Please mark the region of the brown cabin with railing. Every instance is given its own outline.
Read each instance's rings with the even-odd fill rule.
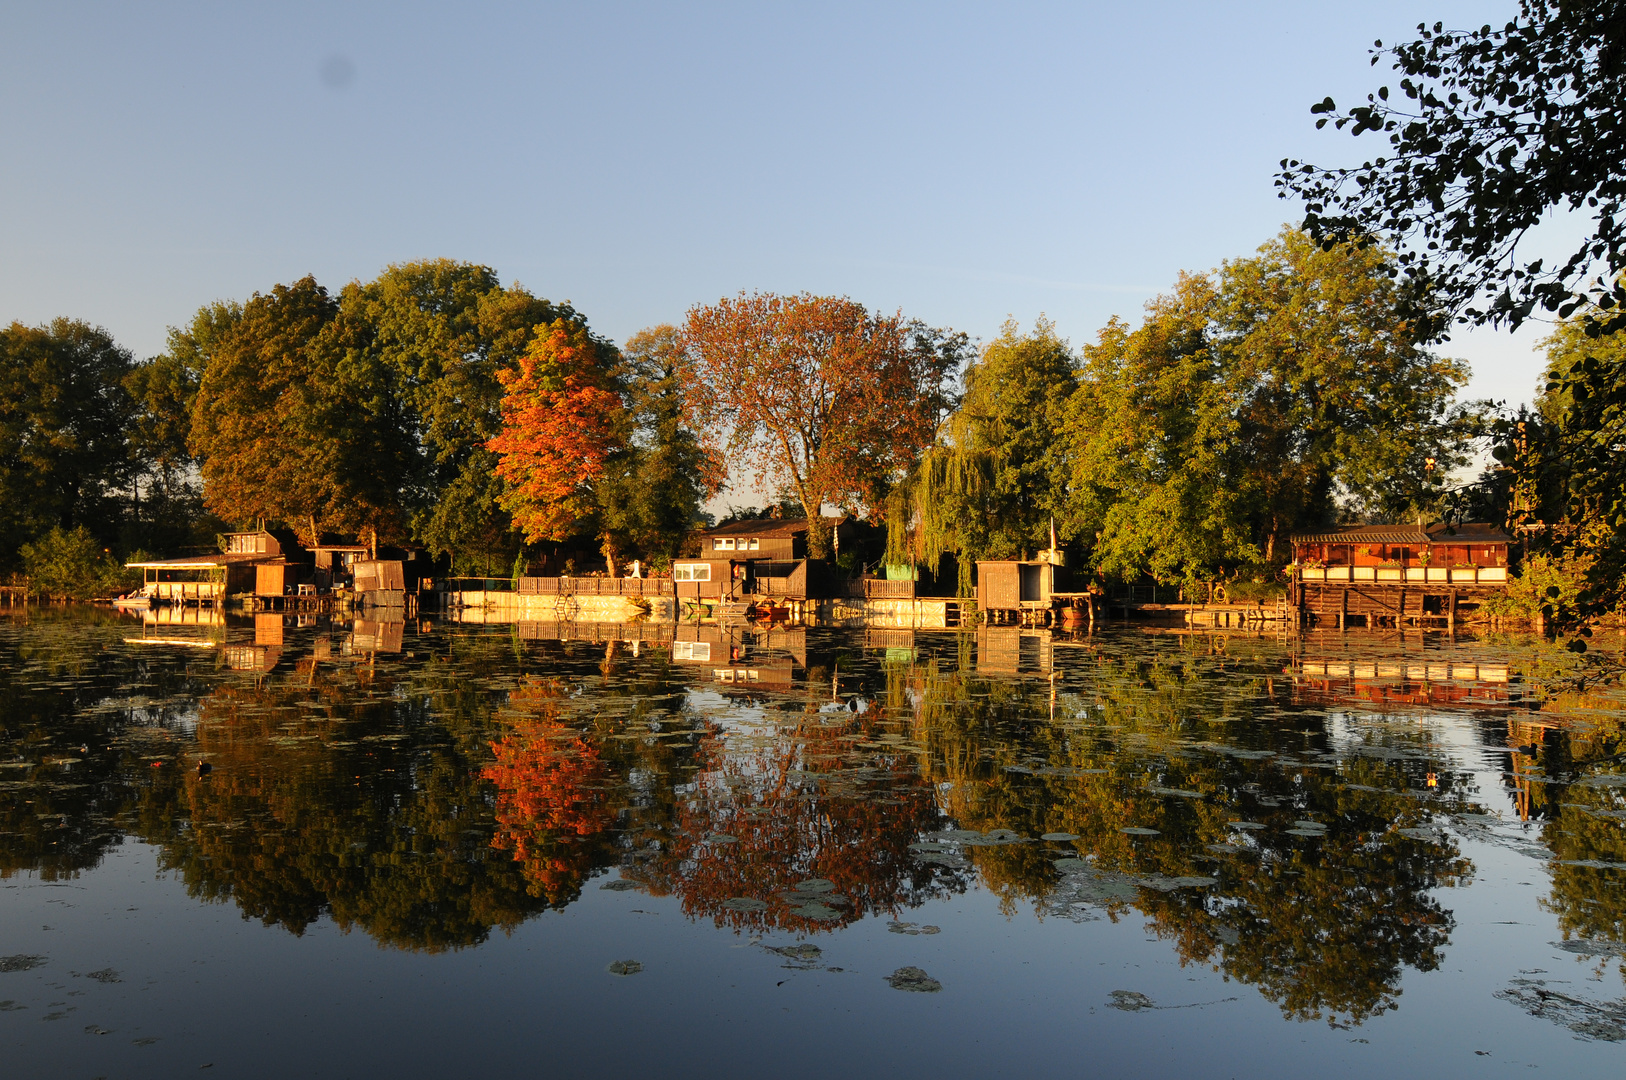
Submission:
[[[1486,595],[1504,589],[1508,580],[1511,538],[1494,525],[1475,523],[1450,526],[1438,523],[1425,527],[1373,525],[1349,527],[1295,536],[1290,598],[1299,613],[1302,625],[1389,627],[1455,625],[1463,611],[1475,608]]]

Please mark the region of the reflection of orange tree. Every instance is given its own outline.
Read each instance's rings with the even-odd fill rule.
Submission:
[[[557,683],[529,680],[510,694],[510,703],[529,712],[511,720],[504,735],[490,745],[495,759],[481,774],[497,788],[496,816],[499,828],[491,843],[521,863],[532,895],[545,898],[550,905],[564,905],[579,895],[581,883],[596,865],[603,865],[602,836],[615,822],[615,808],[609,800],[612,775],[596,744],[560,721],[556,705],[562,689]]]
[[[930,665],[890,674],[914,685],[917,740],[927,744],[946,810],[966,829],[1005,828],[1031,838],[1047,832],[1077,834],[1069,845],[1101,872],[1129,879],[1217,878],[1209,889],[1137,889],[1134,902],[1160,936],[1175,939],[1183,962],[1213,962],[1228,975],[1256,985],[1290,1015],[1301,1018],[1340,1013],[1357,1020],[1393,1006],[1403,968],[1433,969],[1453,922],[1429,892],[1471,870],[1449,842],[1402,836],[1397,830],[1424,824],[1425,808],[1404,792],[1423,770],[1451,776],[1439,762],[1348,757],[1337,772],[1282,763],[1279,752],[1301,749],[1320,725],[1257,722],[1229,732],[1221,723],[1251,718],[1264,696],[1241,678],[1205,685],[1200,664],[1133,661],[1097,663],[1090,695],[1064,703],[1058,723],[1021,721],[1036,712],[1033,691],[962,674],[944,675]],[[1042,904],[1059,879],[1050,855],[1038,843],[966,849],[980,876],[1010,910],[1024,897]],[[1296,837],[1285,832],[1306,817],[1326,825],[1325,836]],[[1242,841],[1229,823],[1237,819],[1261,824]],[[1238,729],[1266,743],[1251,748],[1234,746]],[[1125,826],[1154,828],[1156,836],[1128,836]],[[1195,749],[1198,740],[1225,746]]]
[[[875,745],[877,714],[843,724],[821,723],[816,714],[762,744],[742,736],[737,747],[726,734],[712,734],[702,748],[704,767],[678,805],[668,844],[647,864],[626,872],[658,894],[677,893],[687,913],[742,930],[782,929],[805,932],[836,928],[876,913],[895,914],[934,895],[964,887],[952,871],[917,863],[908,849],[920,832],[938,824],[932,789],[920,775],[912,752]],[[815,878],[832,884],[798,890],[798,885]]]

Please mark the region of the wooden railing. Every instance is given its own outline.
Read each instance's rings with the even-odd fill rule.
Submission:
[[[917,582],[913,580],[864,579],[863,584],[865,599],[910,599],[915,597]]]
[[[623,596],[632,597],[657,596],[675,596],[674,582],[668,578],[520,577],[518,592],[523,595]]]
[[[1299,567],[1296,572],[1300,582],[1404,584],[1506,584],[1508,577],[1507,567],[1436,567],[1328,566],[1324,567]]]

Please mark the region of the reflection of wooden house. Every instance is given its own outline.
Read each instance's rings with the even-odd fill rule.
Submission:
[[[1302,625],[1389,627],[1436,625],[1453,627],[1463,609],[1476,607],[1487,596],[1506,588],[1510,538],[1493,525],[1465,524],[1450,528],[1438,523],[1427,528],[1407,526],[1361,526],[1295,536],[1290,601],[1298,611]]]
[[[983,626],[977,632],[977,670],[979,674],[995,674],[1014,675],[1022,673],[1048,673],[1053,668],[1053,647],[1050,632],[1046,630],[1032,631],[1013,626],[1003,627]]]
[[[806,630],[776,631],[754,631],[740,626],[679,624],[673,631],[672,658],[675,663],[694,668],[714,682],[744,688],[789,689],[793,682],[796,669],[806,665]]]
[[[1475,709],[1505,707],[1518,702],[1517,689],[1510,685],[1511,673],[1508,663],[1455,660],[1419,655],[1400,655],[1376,659],[1308,658],[1296,661],[1290,670],[1294,702],[1315,705],[1423,706],[1431,708],[1460,707]]]

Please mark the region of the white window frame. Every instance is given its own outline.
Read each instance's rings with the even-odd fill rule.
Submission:
[[[715,538],[714,543],[714,550],[735,550],[735,540],[732,538]]]
[[[711,563],[674,563],[673,568],[673,582],[709,582],[711,578]]]
[[[711,642],[694,642],[674,641],[672,655],[674,660],[709,661],[711,657]]]

